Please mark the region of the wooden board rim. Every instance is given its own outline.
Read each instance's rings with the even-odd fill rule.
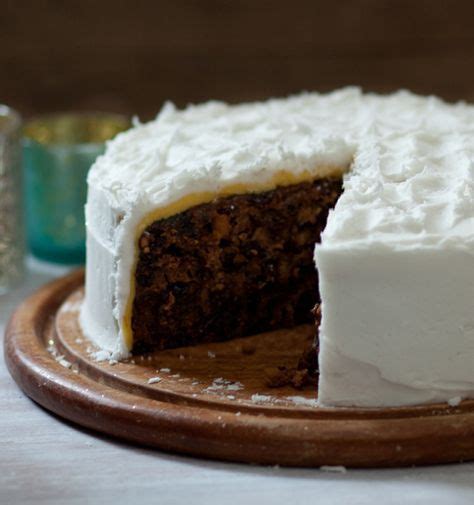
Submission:
[[[42,406],[69,420],[91,429],[132,442],[180,453],[231,461],[298,466],[342,465],[350,467],[382,467],[462,461],[474,458],[474,401],[463,402],[460,406],[435,405],[394,409],[314,409],[309,415],[286,416],[280,411],[256,406],[237,417],[232,409],[217,405],[174,403],[141,396],[103,384],[82,373],[75,374],[63,367],[47,352],[41,336],[47,324],[51,324],[63,300],[83,283],[83,271],[78,271],[50,283],[25,300],[12,315],[5,334],[5,360],[12,376],[25,393]]]

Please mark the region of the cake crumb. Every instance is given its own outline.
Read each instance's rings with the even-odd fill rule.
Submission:
[[[153,377],[149,379],[148,380],[148,384],[152,384],[160,382],[162,379],[159,377]]]
[[[290,380],[290,372],[286,367],[282,366],[280,367],[268,367],[264,369],[265,383],[268,387],[273,388],[277,388],[282,387],[289,384]]]
[[[235,413],[235,416],[241,416],[241,412],[239,411]]]
[[[169,376],[172,378],[179,378],[180,376],[180,374],[178,373],[173,375]]]
[[[317,400],[313,398],[308,398],[301,396],[289,396],[285,398],[290,401],[296,405],[299,406],[317,407],[318,405]]]
[[[235,400],[236,397],[233,395],[227,395],[227,399],[231,400]]]
[[[459,396],[455,396],[457,397],[450,398],[447,402],[451,407],[455,407],[459,406],[462,400],[463,399]]]
[[[291,381],[291,383],[295,388],[300,389],[304,387],[305,385],[309,383],[309,376],[308,371],[309,370],[306,369],[302,370],[296,370],[293,375]]]
[[[162,368],[158,371],[165,373],[169,373],[171,371],[170,368]]]
[[[217,390],[221,390],[225,387],[223,385],[217,384],[212,383],[212,384],[203,390],[203,391],[207,393],[214,392],[219,391]]]
[[[273,397],[269,395],[264,395],[260,394],[256,393],[258,394],[253,394],[251,397],[251,401],[255,403],[261,403],[273,401],[272,400]]]
[[[239,382],[235,382],[228,385],[227,385],[226,389],[229,391],[238,391],[244,389],[243,384]]]
[[[342,466],[334,466],[328,465],[324,465],[320,467],[320,469],[321,471],[326,472],[339,473],[343,474],[347,473],[347,471],[346,467]]]
[[[59,353],[56,347],[53,341],[53,343],[48,346],[47,350],[61,366],[62,366],[69,369],[72,367],[72,363],[67,360],[64,355],[60,354]]]
[[[210,351],[208,351],[207,354],[209,358],[213,359],[217,356],[216,355],[214,352]]]
[[[252,342],[248,341],[244,341],[241,346],[241,350],[242,354],[249,355],[251,355],[255,353],[256,351],[256,345]]]
[[[219,378],[214,379],[211,385],[202,390],[207,393],[215,392],[220,391],[238,391],[243,389],[243,385],[239,382],[233,382],[229,380],[225,379],[221,377],[217,377]]]
[[[66,368],[71,368],[72,364],[67,360],[63,357],[56,358],[56,359],[60,365]]]
[[[182,354],[180,354],[179,357],[180,360],[185,360],[185,356]]]
[[[307,369],[288,368],[285,366],[277,366],[279,367],[265,368],[264,372],[266,385],[271,388],[278,388],[286,386],[291,386],[297,389],[301,389],[305,386],[314,382],[314,380],[310,375]]]

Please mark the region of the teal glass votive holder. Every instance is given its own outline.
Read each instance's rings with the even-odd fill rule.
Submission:
[[[64,264],[82,264],[85,260],[85,230],[84,209],[87,193],[87,173],[96,158],[104,152],[106,141],[130,127],[129,119],[120,115],[100,113],[67,113],[34,118],[26,123],[23,132],[24,197],[28,246],[34,256],[45,261]]]

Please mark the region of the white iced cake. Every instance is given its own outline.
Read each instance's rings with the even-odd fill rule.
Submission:
[[[420,97],[404,91],[385,96],[362,93],[358,88],[347,88],[327,94],[307,93],[288,98],[233,106],[216,101],[179,110],[168,102],[155,120],[118,135],[92,167],[88,178],[86,295],[81,314],[82,331],[107,355],[120,359],[135,350],[141,320],[146,320],[147,332],[159,331],[161,303],[167,315],[179,310],[178,298],[187,287],[187,278],[159,297],[151,286],[165,270],[146,277],[146,267],[161,264],[160,253],[147,260],[165,232],[175,237],[184,218],[195,224],[217,201],[224,220],[217,224],[225,248],[230,242],[232,220],[226,220],[235,205],[243,211],[257,204],[245,195],[270,194],[280,188],[302,187],[303,195],[314,181],[343,177],[343,191],[327,217],[324,230],[311,244],[319,279],[322,319],[319,331],[319,403],[324,406],[400,406],[474,396],[474,107],[464,103],[448,104],[435,97]],[[142,303],[150,305],[142,317],[136,300],[143,283]],[[176,253],[177,271],[183,271],[183,252]],[[195,250],[202,255],[200,237],[193,236]],[[266,215],[261,209],[254,212],[265,222]],[[225,299],[225,275],[219,285]],[[154,310],[157,315],[155,321],[149,319]],[[298,270],[300,284],[305,282]]]

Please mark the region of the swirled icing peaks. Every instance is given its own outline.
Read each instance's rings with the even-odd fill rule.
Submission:
[[[151,207],[165,205],[189,192],[204,190],[216,190],[227,184],[266,179],[279,170],[310,171],[321,165],[352,166],[345,179],[345,191],[330,218],[323,236],[323,244],[370,240],[429,243],[460,236],[472,243],[474,232],[474,107],[463,103],[448,104],[435,97],[422,97],[403,91],[387,96],[364,94],[357,88],[347,88],[328,94],[307,93],[285,99],[275,99],[265,102],[232,106],[217,101],[178,110],[168,102],[154,121],[137,126],[109,143],[106,154],[97,161],[90,173],[89,182],[105,190],[111,201],[122,207],[125,201],[131,207],[141,200]]]

